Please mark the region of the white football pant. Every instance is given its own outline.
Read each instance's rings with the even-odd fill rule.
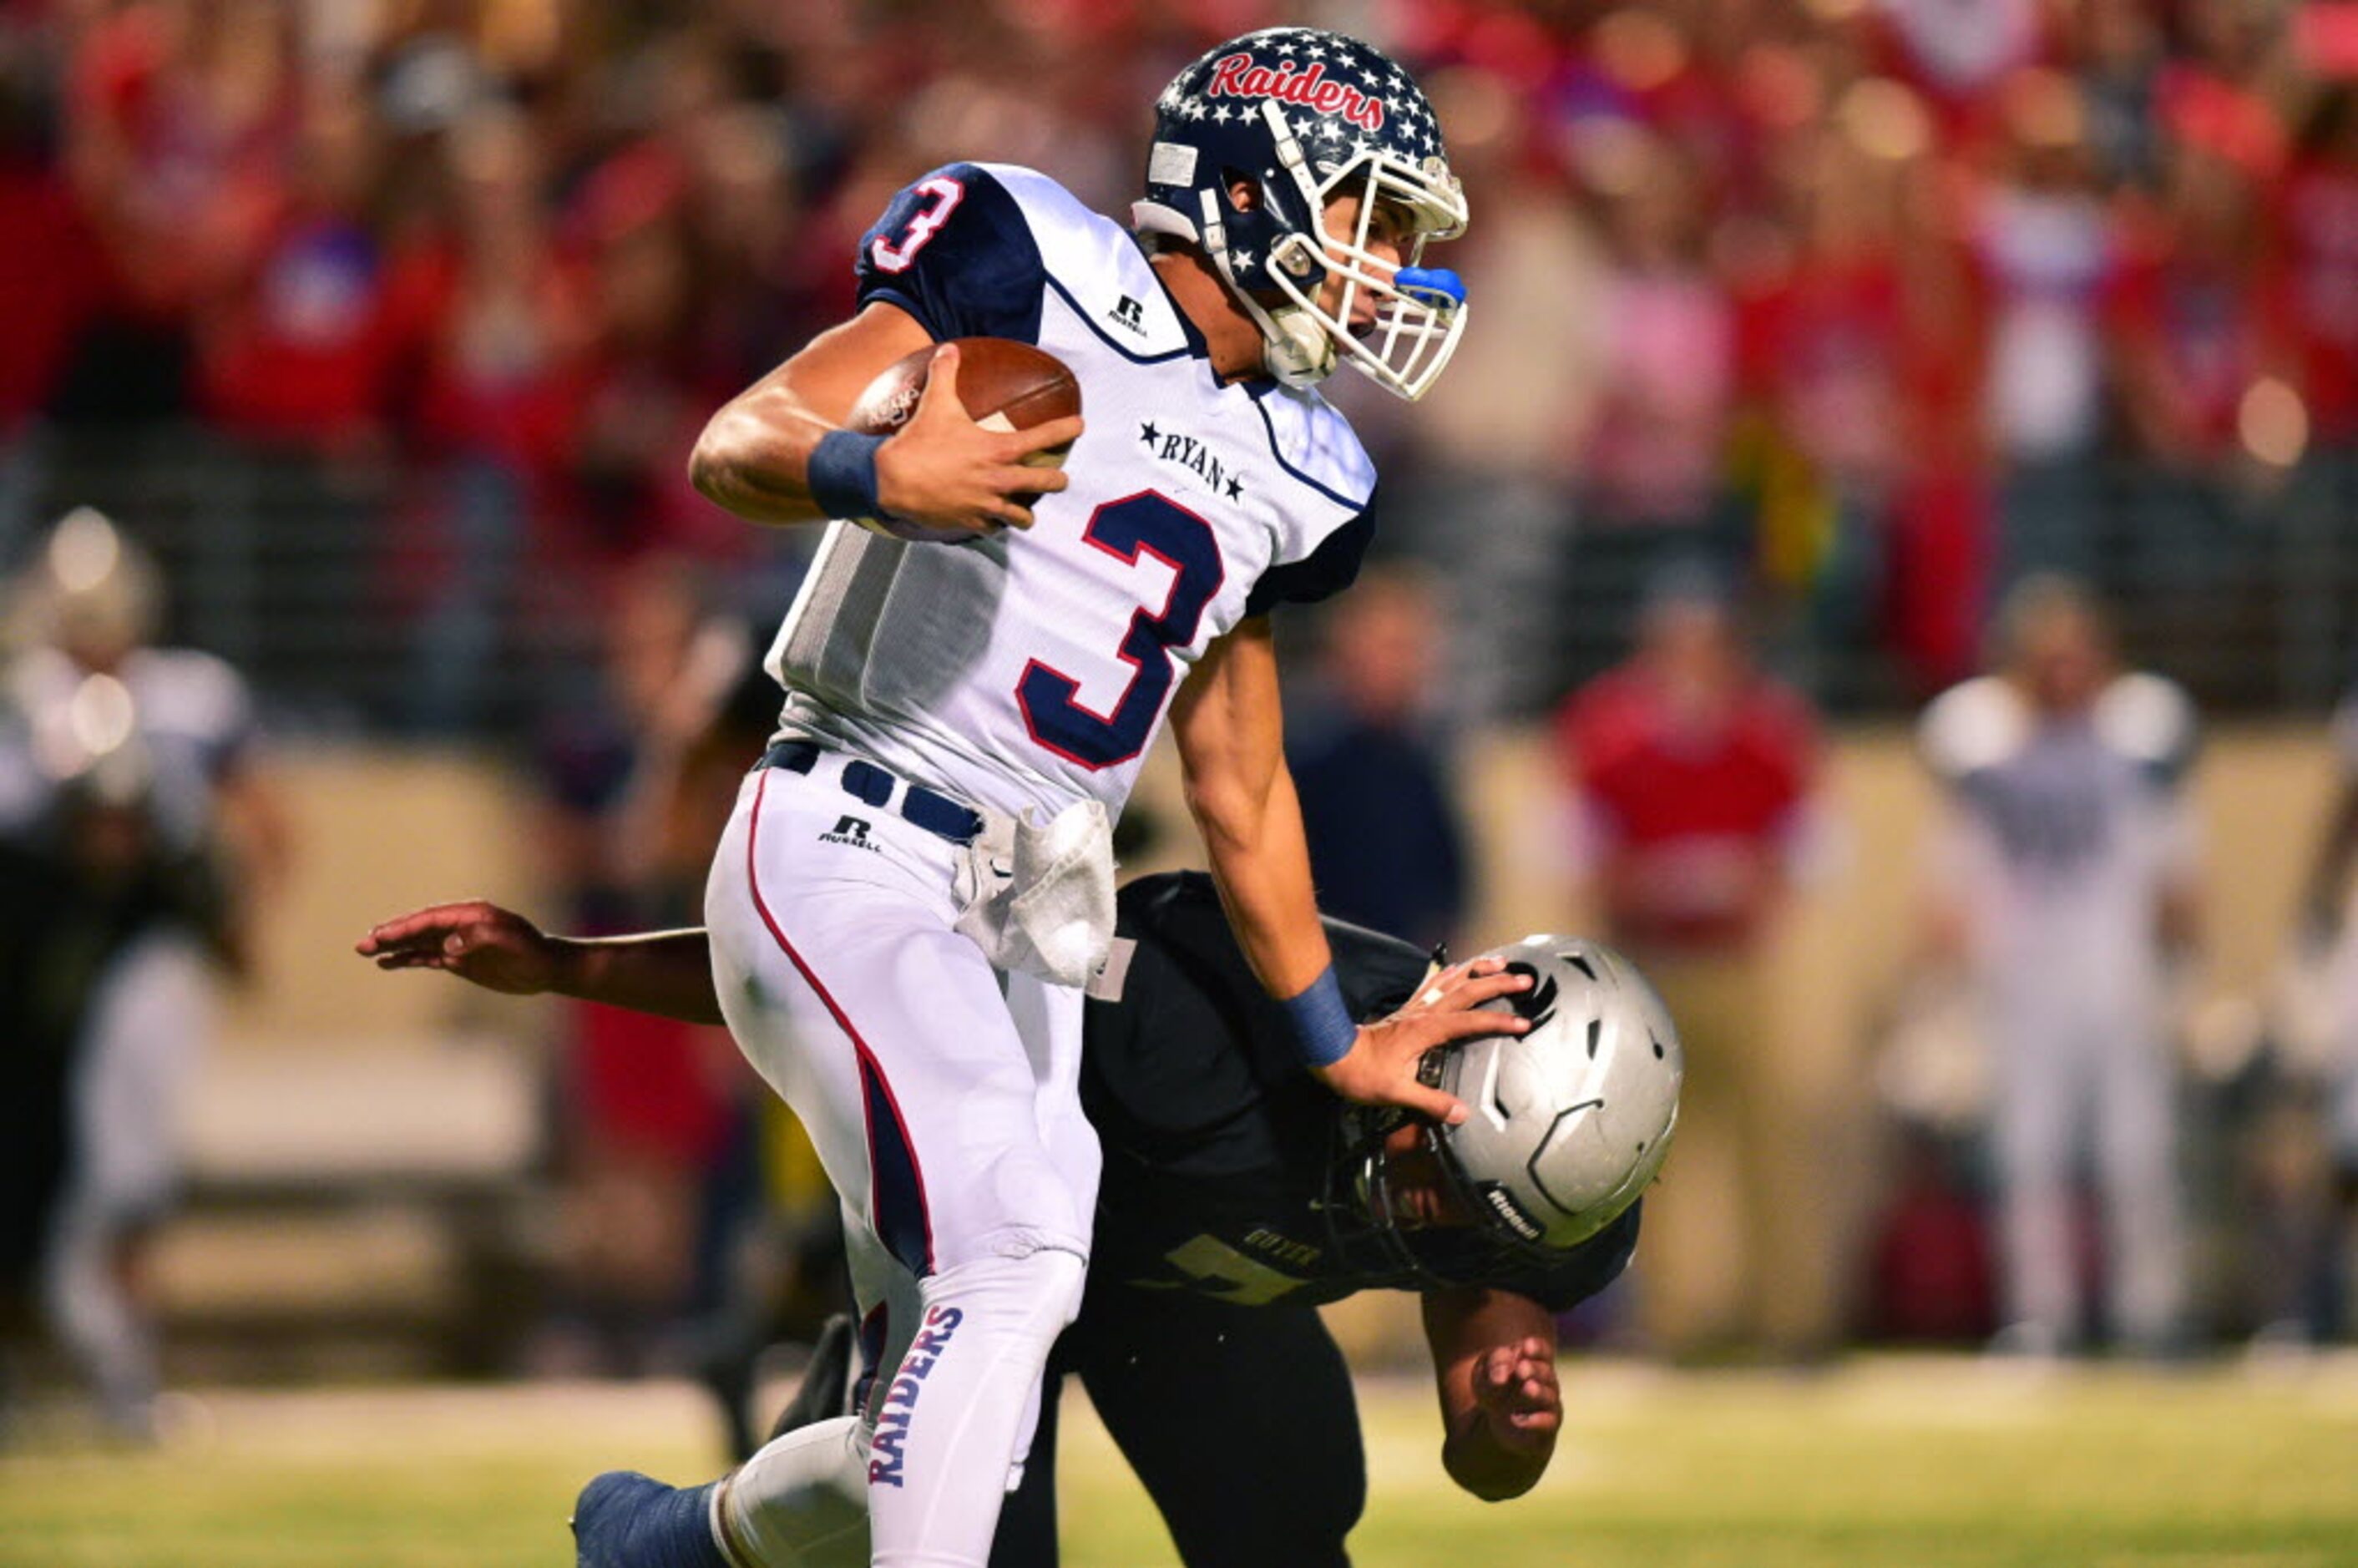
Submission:
[[[845,792],[830,755],[809,774],[768,768],[751,774],[717,852],[706,902],[717,989],[731,1031],[749,1059],[799,1115],[846,1206],[851,1270],[866,1341],[885,1346],[865,1408],[867,1493],[879,1568],[983,1568],[1004,1492],[1017,1481],[1033,1427],[1047,1351],[1078,1309],[1099,1164],[1098,1144],[1077,1103],[1082,993],[991,968],[973,941],[953,931],[957,847],[897,816],[898,793],[880,807]]]

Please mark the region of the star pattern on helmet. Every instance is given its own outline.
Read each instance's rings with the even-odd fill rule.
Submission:
[[[1352,38],[1314,27],[1271,27],[1206,52],[1175,80],[1156,103],[1159,114],[1176,125],[1210,124],[1243,131],[1260,122],[1301,145],[1325,176],[1350,164],[1388,156],[1409,162],[1444,155],[1437,120],[1411,74],[1380,51]],[[1374,131],[1345,115],[1271,92],[1258,94],[1262,102],[1228,102],[1233,92],[1212,93],[1217,65],[1240,53],[1284,81],[1321,80],[1356,92],[1377,103],[1383,124]]]
[[[1250,268],[1253,264],[1253,253],[1237,248],[1230,253],[1232,265],[1236,271],[1242,272]]]

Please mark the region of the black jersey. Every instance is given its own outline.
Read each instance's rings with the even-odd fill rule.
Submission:
[[[1369,1288],[1417,1288],[1424,1281],[1380,1249],[1351,1246],[1329,1221],[1330,1173],[1343,1152],[1345,1106],[1302,1066],[1284,1009],[1264,993],[1234,940],[1210,880],[1197,872],[1140,878],[1120,892],[1115,949],[1089,1000],[1081,1087],[1083,1104],[1104,1145],[1105,1165],[1091,1263],[1093,1276],[1141,1288],[1189,1290],[1245,1304],[1327,1303]],[[1559,1312],[1605,1288],[1627,1264],[1639,1224],[1636,1206],[1595,1238],[1543,1269],[1518,1262],[1480,1282],[1522,1294]],[[1407,943],[1330,920],[1336,976],[1356,1018],[1376,1017],[1405,1001],[1425,973],[1426,958]],[[1449,1255],[1480,1250],[1475,1232],[1420,1230],[1414,1244],[1455,1278]]]

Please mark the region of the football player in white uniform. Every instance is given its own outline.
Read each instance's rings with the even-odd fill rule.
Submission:
[[[2071,1223],[2074,1167],[2089,1155],[2105,1223],[2106,1324],[2120,1347],[2148,1354],[2172,1351],[2183,1328],[2184,1249],[2173,1136],[2175,1076],[2168,1028],[2169,971],[2197,935],[2194,824],[2183,786],[2196,745],[2195,713],[2182,690],[2158,676],[2117,670],[2101,610],[2069,579],[2032,578],[2015,589],[1999,615],[2003,670],[1950,689],[1926,709],[1920,736],[1924,757],[1949,794],[1934,914],[1937,945],[1969,966],[1995,1046],[1993,1141],[2001,1193],[2005,1326],[1998,1348],[2050,1356],[2079,1345],[2082,1314]]]
[[[1100,1155],[1076,1093],[1083,981],[1106,953],[1114,907],[1108,828],[1168,709],[1223,900],[1256,976],[1295,1018],[1303,1063],[1343,1096],[1461,1120],[1455,1098],[1416,1078],[1424,1052],[1482,1025],[1429,1015],[1359,1028],[1342,1000],[1314,904],[1297,806],[1283,763],[1270,611],[1345,587],[1367,546],[1374,475],[1350,428],[1312,387],[1340,362],[1413,398],[1443,367],[1466,321],[1457,278],[1420,265],[1424,243],[1461,232],[1466,211],[1429,106],[1407,74],[1368,46],[1327,32],[1282,27],[1241,37],[1203,56],[1163,94],[1134,235],[1030,169],[955,163],[907,187],[860,243],[858,315],[813,341],[714,416],[692,460],[698,488],[746,518],[833,524],[769,663],[787,694],[780,730],[719,845],[706,903],[715,980],[734,1037],[805,1122],[846,1206],[855,1289],[863,1314],[882,1313],[891,1377],[870,1411],[869,1498],[877,1564],[981,1564],[1035,1422],[1044,1357],[1079,1304]],[[889,438],[840,427],[862,389],[903,356],[959,337],[1011,338],[1042,347],[1073,370],[1090,415],[1011,434],[978,426],[956,398],[957,351],[937,351],[914,415]],[[1021,463],[1078,438],[1060,476]]]

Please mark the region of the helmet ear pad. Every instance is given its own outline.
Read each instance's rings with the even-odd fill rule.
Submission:
[[[1329,268],[1318,245],[1285,243],[1290,237],[1320,232],[1320,213],[1310,210],[1293,182],[1277,170],[1251,170],[1225,165],[1220,171],[1218,200],[1223,210],[1229,272],[1238,288],[1274,291],[1271,269],[1282,246],[1289,258],[1288,276],[1297,287],[1314,290],[1323,283]]]

